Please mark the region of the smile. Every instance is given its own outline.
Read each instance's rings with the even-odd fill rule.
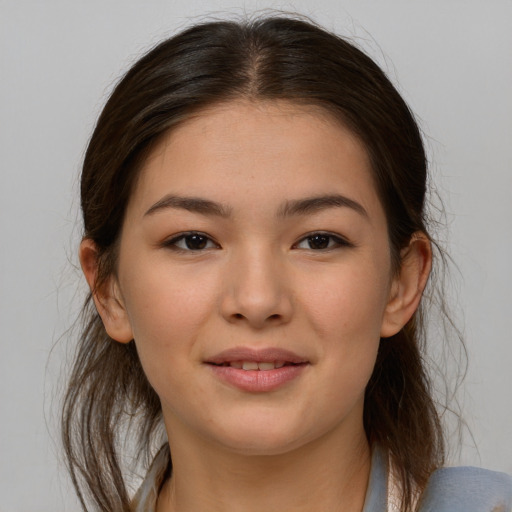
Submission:
[[[215,378],[228,385],[244,392],[259,393],[274,391],[300,378],[310,363],[307,359],[287,350],[276,348],[255,349],[247,347],[236,347],[219,353],[205,362],[212,372]]]

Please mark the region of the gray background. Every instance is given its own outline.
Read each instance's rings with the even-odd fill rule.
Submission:
[[[465,418],[473,433],[478,452],[466,435],[459,461],[512,472],[511,368],[512,364],[512,262],[512,1],[431,0],[417,1],[382,1],[326,0],[283,2],[228,0],[206,1],[190,0],[40,1],[0,0],[0,458],[0,511],[49,512],[78,510],[59,454],[56,410],[63,381],[59,376],[69,350],[67,331],[71,326],[85,292],[76,267],[76,248],[79,240],[77,178],[85,144],[112,84],[135,58],[160,39],[207,13],[247,12],[270,7],[302,12],[341,34],[351,36],[385,68],[420,119],[427,140],[435,181],[445,201],[448,217],[450,250],[462,273],[453,275],[450,295],[460,311],[457,322],[464,328],[471,363],[462,394]]]

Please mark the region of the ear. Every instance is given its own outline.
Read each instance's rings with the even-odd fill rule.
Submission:
[[[82,269],[89,286],[97,310],[102,320],[108,335],[115,340],[122,343],[128,343],[133,339],[133,335],[128,315],[123,302],[119,287],[118,281],[114,275],[109,276],[104,283],[98,283],[98,270],[99,252],[95,243],[90,239],[85,238],[81,243],[79,250],[79,257]]]
[[[432,260],[432,251],[431,244],[427,236],[421,232],[416,232],[411,238],[409,245],[401,250],[401,266],[398,273],[393,279],[390,296],[384,313],[380,337],[390,337],[399,332],[411,318],[418,307],[431,270]]]

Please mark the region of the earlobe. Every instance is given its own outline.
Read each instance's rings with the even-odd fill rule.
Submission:
[[[124,305],[117,280],[112,274],[103,282],[98,282],[98,250],[96,244],[90,239],[85,239],[80,243],[79,256],[82,270],[89,286],[97,310],[102,320],[108,335],[115,340],[122,343],[128,343],[133,339],[133,335],[127,312]]]
[[[432,250],[430,241],[424,233],[418,232],[413,235],[408,246],[401,251],[401,268],[393,280],[390,296],[384,314],[381,330],[381,337],[389,337],[398,333],[411,318],[418,307],[430,273],[432,262]]]

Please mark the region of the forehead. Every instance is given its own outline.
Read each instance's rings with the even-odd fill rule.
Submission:
[[[359,197],[355,199],[369,206],[378,200],[373,182],[370,162],[365,147],[353,133],[325,110],[319,107],[299,105],[283,101],[262,102],[232,101],[200,111],[168,132],[154,147],[143,165],[131,200],[142,208],[159,199],[159,195],[169,193],[204,196],[222,202],[257,196],[261,204],[296,196],[348,192]],[[242,207],[248,203],[240,202]]]

